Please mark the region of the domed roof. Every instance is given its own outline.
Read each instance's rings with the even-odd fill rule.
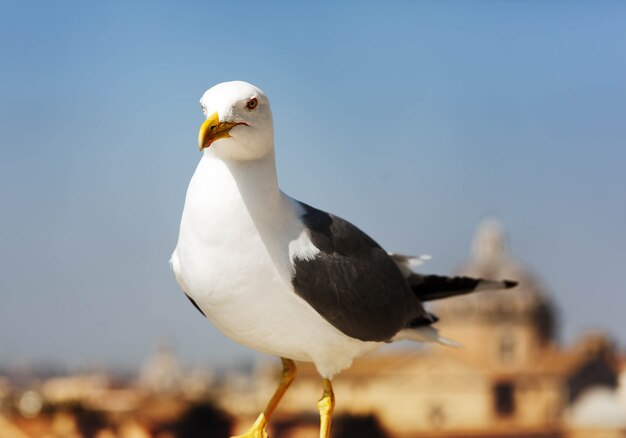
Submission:
[[[547,340],[554,336],[555,317],[553,306],[536,278],[524,267],[509,254],[508,248],[502,224],[498,220],[490,219],[480,224],[474,240],[469,261],[458,270],[457,275],[498,280],[514,280],[519,282],[518,286],[512,289],[497,291],[485,291],[442,301],[437,307],[436,313],[442,317],[446,314],[453,313],[455,318],[461,316],[485,318],[510,321],[530,318],[535,322],[542,337]]]

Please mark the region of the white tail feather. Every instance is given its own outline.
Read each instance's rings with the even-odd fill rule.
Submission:
[[[453,340],[444,337],[440,335],[438,330],[430,325],[425,327],[421,327],[402,330],[393,338],[394,341],[399,340],[410,340],[425,343],[436,343],[450,347],[461,348],[463,347],[463,345]]]
[[[431,259],[430,255],[411,256],[403,255],[404,254],[389,253],[389,255],[400,269],[405,277],[407,277],[411,274],[415,272],[415,269],[422,265],[427,261]]]

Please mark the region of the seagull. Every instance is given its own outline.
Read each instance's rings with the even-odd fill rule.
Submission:
[[[438,319],[424,308],[423,302],[479,290],[511,288],[515,282],[418,274],[414,269],[426,258],[389,253],[366,234],[348,221],[290,197],[280,190],[276,174],[272,112],[267,95],[254,85],[240,81],[219,83],[206,91],[200,101],[206,119],[199,128],[198,144],[202,157],[191,179],[186,195],[177,245],[171,258],[171,265],[179,285],[193,305],[228,337],[241,344],[281,358],[283,367],[279,385],[257,420],[240,438],[264,438],[268,436],[268,421],[296,375],[295,361],[313,362],[322,379],[323,394],[318,403],[320,418],[320,437],[328,438],[335,401],[331,380],[337,373],[351,366],[353,359],[390,342],[407,339],[424,342],[454,343],[439,335],[433,325]]]

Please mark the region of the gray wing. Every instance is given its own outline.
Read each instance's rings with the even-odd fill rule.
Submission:
[[[309,303],[321,316],[346,335],[364,341],[388,341],[403,328],[430,324],[437,319],[426,312],[393,259],[371,238],[352,224],[338,217],[301,203],[304,213],[300,218],[306,227],[311,241],[321,251],[311,258],[293,258],[295,271],[292,281],[296,293]]]

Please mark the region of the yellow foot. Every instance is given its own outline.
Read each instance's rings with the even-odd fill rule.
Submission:
[[[279,385],[274,394],[268,403],[264,411],[259,416],[253,425],[243,434],[230,438],[268,438],[267,427],[269,419],[284,394],[294,379],[296,368],[295,364],[292,359],[281,358],[283,369]]]
[[[244,434],[231,437],[232,438],[268,438],[267,425],[267,421],[264,414],[260,414],[260,415],[255,422]]]
[[[258,429],[249,428],[244,434],[233,436],[230,438],[267,438],[269,437],[266,428]]]

